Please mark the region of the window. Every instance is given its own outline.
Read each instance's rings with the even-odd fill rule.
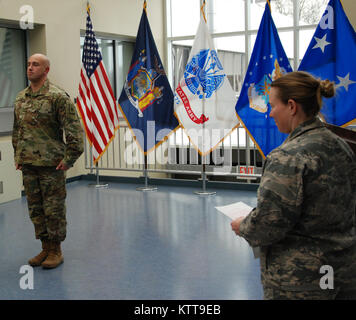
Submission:
[[[180,0],[178,1],[171,1],[169,4],[169,8],[171,20],[169,31],[169,35],[174,37],[191,35],[197,30],[199,22],[200,16],[200,6],[199,1],[195,0]],[[192,33],[192,28],[194,30]]]
[[[256,38],[258,30],[266,4],[266,0],[208,0],[206,4],[207,23],[221,62],[232,86],[238,96],[240,94],[245,75]],[[316,27],[326,7],[328,0],[270,0],[272,14],[274,22],[278,30],[281,41],[293,69],[296,70],[311,40]],[[169,64],[167,68],[172,85],[175,89],[182,76],[189,57],[189,53],[195,37],[199,19],[202,0],[166,0]],[[238,139],[239,143],[233,144],[246,147],[248,137],[242,133],[241,128],[230,136],[232,140]],[[175,144],[186,144],[187,139],[179,138]],[[247,140],[242,141],[242,137]]]
[[[26,51],[26,32],[23,30],[5,27],[0,27],[0,134],[8,134],[12,131],[13,119],[13,105],[17,94],[27,86],[26,67],[26,62],[27,58]]]

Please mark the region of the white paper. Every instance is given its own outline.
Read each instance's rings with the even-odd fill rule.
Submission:
[[[215,207],[217,210],[221,212],[232,220],[234,220],[240,217],[245,217],[251,212],[253,208],[243,202],[240,201],[229,205],[223,206]],[[259,247],[252,247],[253,252],[254,256],[255,259],[260,257],[260,251]]]
[[[240,217],[245,217],[254,209],[243,202],[239,201],[241,202],[239,202],[224,206],[215,207],[217,210],[221,212],[227,216],[232,220],[234,220]]]

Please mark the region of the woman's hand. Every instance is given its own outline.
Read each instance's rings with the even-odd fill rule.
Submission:
[[[233,231],[234,231],[236,235],[240,236],[240,232],[239,230],[241,222],[244,220],[244,217],[240,217],[231,222],[231,226]]]

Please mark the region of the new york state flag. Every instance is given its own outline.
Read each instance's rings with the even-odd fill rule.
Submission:
[[[147,16],[145,1],[143,11],[141,17],[134,50],[132,57],[131,64],[119,100],[119,107],[130,129],[139,149],[140,149],[145,156],[154,150],[167,139],[169,135],[177,129],[179,124],[174,114],[174,97],[154,40]]]
[[[198,29],[185,70],[184,75],[175,91],[175,114],[193,146],[198,151],[200,155],[205,156],[215,149],[223,139],[239,126],[239,122],[236,116],[234,106],[236,102],[235,94],[229,82],[219,59],[205,21],[201,16]]]

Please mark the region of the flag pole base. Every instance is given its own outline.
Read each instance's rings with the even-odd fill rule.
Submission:
[[[147,192],[148,191],[156,191],[159,189],[156,187],[150,187],[146,186],[148,187],[144,186],[146,187],[137,187],[136,190],[139,191]]]
[[[217,193],[213,191],[194,191],[194,193],[199,195],[206,196],[214,195]]]
[[[88,184],[88,187],[94,187],[98,189],[101,188],[108,188],[108,184]]]

